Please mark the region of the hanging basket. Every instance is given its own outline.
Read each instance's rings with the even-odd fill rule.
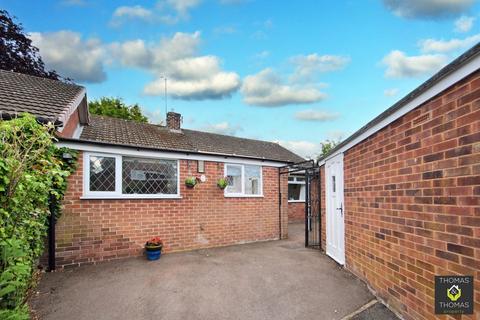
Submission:
[[[195,187],[197,183],[197,179],[194,177],[189,177],[185,179],[185,185],[189,188],[193,188]]]
[[[224,190],[228,185],[228,183],[226,179],[224,178],[219,178],[217,182],[217,186],[222,190]]]

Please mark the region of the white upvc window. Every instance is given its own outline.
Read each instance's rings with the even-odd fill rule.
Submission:
[[[305,177],[303,176],[289,176],[288,179],[288,202],[305,202]]]
[[[262,167],[258,165],[229,164],[225,164],[225,175],[227,182],[227,186],[223,194],[227,197],[263,197]]]
[[[114,199],[147,198],[179,198],[179,165],[178,160],[155,158],[138,157],[126,156],[114,154],[84,152],[84,193],[83,198]]]

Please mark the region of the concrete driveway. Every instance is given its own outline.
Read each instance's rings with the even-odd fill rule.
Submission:
[[[68,271],[44,274],[31,305],[41,319],[215,319],[341,319],[374,298],[363,283],[318,251],[303,247],[303,224],[289,226],[290,239],[165,255],[159,261],[151,262],[141,258],[135,258],[82,267]]]

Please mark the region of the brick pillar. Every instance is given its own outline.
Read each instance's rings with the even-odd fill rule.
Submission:
[[[288,238],[288,174],[286,173],[282,173],[284,174],[280,174],[280,181],[281,203],[280,210],[281,228],[281,239],[285,239]],[[288,172],[288,170],[286,170],[282,172]]]

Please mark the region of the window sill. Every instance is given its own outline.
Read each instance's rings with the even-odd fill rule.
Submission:
[[[305,203],[305,200],[288,200],[288,203]]]
[[[236,194],[224,194],[224,197],[227,198],[262,198],[265,196],[261,195],[254,195]]]
[[[182,199],[183,198],[179,195],[165,196],[167,195],[110,195],[112,196],[106,195],[86,195],[79,198],[82,200],[125,200],[140,199],[147,200],[151,199],[168,200]]]

